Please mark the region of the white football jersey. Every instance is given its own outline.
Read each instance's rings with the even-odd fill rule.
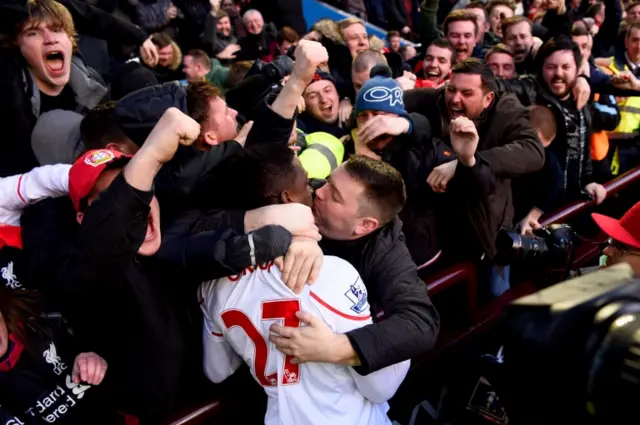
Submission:
[[[283,284],[279,269],[271,263],[247,269],[241,274],[203,283],[200,288],[200,297],[204,318],[203,340],[205,373],[214,382],[221,382],[233,373],[244,361],[249,365],[253,376],[264,388],[268,396],[268,402],[265,425],[329,424],[334,425],[369,425],[392,424],[387,416],[388,407],[387,400],[392,397],[405,377],[409,367],[409,361],[390,366],[363,377],[350,367],[328,363],[314,363],[294,364],[268,340],[270,325],[274,323],[293,327],[301,326],[294,312],[301,311],[308,312],[321,319],[336,333],[343,333],[372,323],[366,289],[357,271],[347,262],[336,257],[326,256],[320,274],[314,285],[306,285],[302,293],[297,295]]]

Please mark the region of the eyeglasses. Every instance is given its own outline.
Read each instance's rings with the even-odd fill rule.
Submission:
[[[625,251],[628,250],[627,246],[620,242],[612,238],[609,238],[607,241],[607,246],[611,246],[613,248],[621,251]]]
[[[603,249],[609,246],[625,254],[640,255],[640,251],[636,248],[628,246],[612,238],[609,238],[607,242],[605,247],[603,247]]]

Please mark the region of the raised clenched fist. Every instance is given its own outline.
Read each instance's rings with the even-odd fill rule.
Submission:
[[[188,146],[192,144],[198,137],[200,133],[200,125],[194,120],[176,108],[169,108],[162,116],[148,137],[141,149],[146,151],[157,161],[162,165],[172,159],[177,149],[180,144]]]
[[[452,147],[458,158],[461,165],[469,167],[475,165],[475,153],[477,149],[479,138],[475,124],[471,120],[466,117],[458,117],[450,122],[450,138]]]
[[[295,50],[295,63],[292,78],[300,79],[303,83],[308,84],[312,79],[316,71],[319,66],[328,62],[329,58],[328,52],[324,46],[318,42],[307,40],[301,40]]]

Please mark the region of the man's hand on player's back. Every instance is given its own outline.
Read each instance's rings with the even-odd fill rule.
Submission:
[[[335,351],[334,347],[341,344],[340,335],[335,334],[322,320],[307,312],[297,312],[296,317],[307,326],[292,328],[286,327],[274,324],[269,327],[272,333],[269,337],[270,341],[274,343],[279,350],[285,354],[293,356],[292,363],[315,362],[325,362],[338,363],[340,359],[335,356]],[[348,339],[345,343],[349,344]]]
[[[271,334],[269,338],[276,346],[278,350],[286,354],[294,356],[293,363],[314,362],[338,363],[351,366],[356,366],[360,365],[359,359],[345,334],[336,334],[321,320],[310,313],[302,312],[297,312],[296,317],[307,326],[293,328],[274,324],[270,326]]]

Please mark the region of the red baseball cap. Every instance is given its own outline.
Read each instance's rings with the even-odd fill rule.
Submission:
[[[100,175],[115,162],[122,159],[128,161],[131,157],[122,152],[108,149],[90,150],[78,158],[72,166],[69,172],[69,195],[77,212],[80,211],[80,206],[81,200],[89,196]]]
[[[638,202],[624,214],[620,220],[615,219],[601,214],[593,213],[592,217],[598,226],[610,237],[628,246],[640,249],[640,202]]]

